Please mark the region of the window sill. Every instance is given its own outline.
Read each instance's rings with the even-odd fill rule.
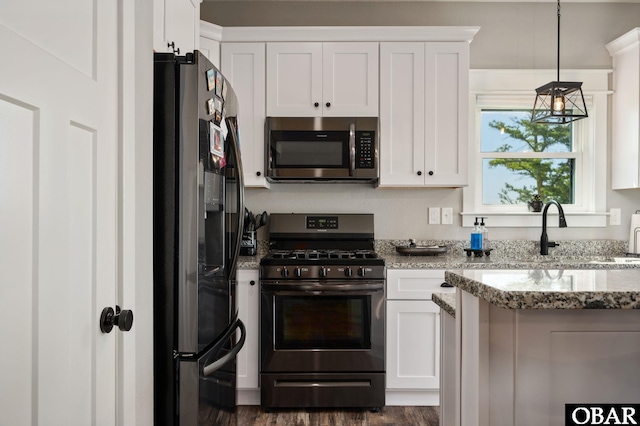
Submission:
[[[534,227],[539,228],[542,223],[542,212],[461,212],[463,227],[474,227],[475,217],[486,217],[485,223],[491,224],[491,228],[514,227]],[[565,212],[565,217],[569,226],[574,227],[606,227],[608,212],[597,213]],[[548,225],[553,228],[558,226],[557,212],[549,210],[548,215]]]

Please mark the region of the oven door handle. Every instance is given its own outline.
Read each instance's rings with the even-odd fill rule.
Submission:
[[[290,294],[301,293],[325,294],[330,293],[340,294],[349,293],[369,293],[384,290],[384,283],[358,284],[324,284],[320,285],[314,284],[270,284],[262,282],[261,286],[263,291],[268,291],[279,294],[286,292]]]
[[[316,290],[314,291],[311,290],[307,291],[277,291],[267,292],[267,293],[277,297],[278,296],[299,296],[303,295],[308,296],[368,296],[376,293],[383,290],[369,291],[328,291]]]

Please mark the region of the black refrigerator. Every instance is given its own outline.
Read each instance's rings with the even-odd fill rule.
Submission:
[[[244,343],[246,329],[238,318],[236,270],[244,222],[244,186],[238,136],[237,99],[228,81],[199,51],[182,56],[166,53],[154,53],[153,222],[154,235],[153,250],[154,278],[154,408],[155,424],[180,426],[212,424],[217,415],[234,411],[236,404],[236,356]]]

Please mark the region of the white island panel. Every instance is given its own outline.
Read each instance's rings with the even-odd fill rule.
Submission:
[[[640,270],[572,271],[568,270],[494,271],[447,272],[447,282],[457,286],[456,330],[460,363],[458,379],[459,413],[460,424],[499,425],[564,425],[565,404],[639,403],[640,395],[640,314],[637,303],[640,298]]]

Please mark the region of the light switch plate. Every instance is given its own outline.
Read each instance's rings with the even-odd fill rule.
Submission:
[[[442,213],[441,218],[442,224],[448,224],[448,225],[452,224],[452,208],[448,207],[444,207],[446,208],[442,208]]]
[[[621,209],[619,208],[611,208],[610,210],[609,221],[609,225],[620,225],[621,223]]]
[[[428,209],[429,215],[429,224],[440,224],[440,208],[438,207],[431,207]]]

